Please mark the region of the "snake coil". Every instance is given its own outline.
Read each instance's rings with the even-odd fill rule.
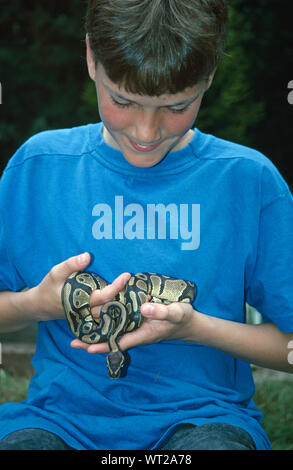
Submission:
[[[141,324],[140,306],[148,300],[151,295],[151,302],[157,302],[168,304],[175,302],[184,302],[191,303],[196,297],[196,286],[192,282],[153,273],[139,273],[132,276],[122,291],[112,300],[104,304],[101,309],[99,319],[94,319],[91,313],[89,301],[91,293],[97,289],[102,289],[107,285],[106,281],[96,274],[88,272],[74,272],[65,282],[61,293],[63,307],[68,324],[73,334],[82,341],[89,344],[93,344],[108,341],[110,352],[107,357],[107,365],[110,378],[117,379],[126,365],[126,354],[119,349],[119,340],[124,333],[137,329]]]

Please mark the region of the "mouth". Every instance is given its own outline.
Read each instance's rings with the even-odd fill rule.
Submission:
[[[134,142],[129,139],[129,141],[131,145],[136,151],[141,152],[151,152],[157,149],[160,145],[160,143],[153,145],[144,145],[138,144]]]

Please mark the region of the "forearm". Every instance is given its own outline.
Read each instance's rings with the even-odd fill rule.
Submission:
[[[197,312],[195,316],[194,326],[191,330],[189,341],[199,343],[216,348],[237,358],[263,367],[293,373],[293,365],[289,364],[288,357],[289,352],[288,347],[289,341],[293,339],[293,334],[284,334],[272,323],[256,325],[244,324],[214,317]]]
[[[54,266],[38,285],[28,290],[19,292],[4,291],[0,292],[0,332],[11,332],[16,331],[25,327],[33,321],[47,321],[65,319],[64,311],[62,306],[61,297],[61,291],[65,281],[72,272],[84,270],[90,261],[90,256],[87,252],[80,255],[74,256]],[[118,287],[124,288],[124,284],[118,281]]]
[[[29,325],[32,321],[37,319],[37,313],[35,307],[34,294],[34,290],[30,288],[30,290],[18,292],[8,291],[0,291],[0,332],[12,332],[24,328]]]

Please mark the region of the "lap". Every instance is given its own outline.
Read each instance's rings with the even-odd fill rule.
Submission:
[[[28,428],[26,429],[18,430],[6,436],[0,443],[0,450],[69,450],[70,448],[60,437],[48,431],[42,429]]]
[[[178,427],[175,432],[171,437],[161,448],[163,450],[255,450],[255,445],[250,435],[243,429],[233,425],[221,423],[209,423],[199,426],[195,426],[191,424],[184,424]]]
[[[199,426],[195,426],[191,424],[184,424],[178,427],[172,436],[164,445],[159,448],[162,450],[255,450],[255,446],[253,441],[249,434],[244,430],[236,426],[220,423],[210,423]],[[0,450],[70,450],[71,448],[58,436],[48,431],[40,429],[29,428],[16,431],[6,436],[0,443]]]

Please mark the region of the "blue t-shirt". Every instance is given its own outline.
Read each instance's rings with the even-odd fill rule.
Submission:
[[[16,290],[37,285],[53,266],[74,255],[87,251],[91,253],[93,261],[88,270],[96,272],[109,283],[122,272],[155,272],[194,281],[199,289],[193,308],[205,314],[237,322],[245,322],[245,301],[262,312],[264,321],[272,321],[284,332],[293,332],[292,248],[293,242],[293,202],[288,186],[272,163],[257,151],[207,135],[196,129],[192,142],[183,149],[169,154],[158,164],[150,168],[135,167],[128,163],[120,152],[104,142],[101,123],[69,129],[43,132],[29,139],[11,159],[2,177],[0,187],[0,290]],[[229,423],[243,428],[250,433],[258,449],[270,449],[270,443],[261,425],[262,415],[253,402],[254,386],[250,364],[210,347],[178,341],[168,341],[134,348],[129,351],[131,362],[126,376],[114,381],[109,379],[104,356],[70,348],[73,337],[65,320],[39,322],[36,351],[33,360],[35,372],[30,384],[27,399],[20,403],[8,403],[0,407],[0,438],[18,429],[38,427],[56,433],[75,449],[151,449],[167,438],[179,423],[187,422],[199,425],[209,422]]]

